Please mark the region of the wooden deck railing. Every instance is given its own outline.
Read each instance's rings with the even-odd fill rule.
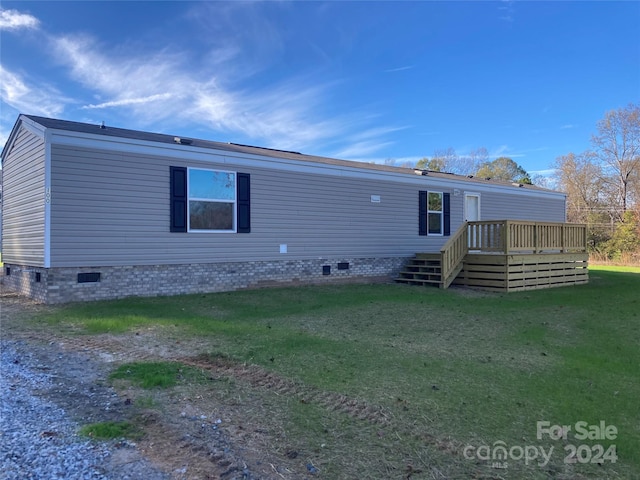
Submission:
[[[587,252],[587,236],[586,225],[577,224],[500,220],[492,221],[464,222],[458,230],[445,244],[440,250],[441,258],[441,275],[443,288],[447,288],[461,270],[464,258],[470,251],[480,253],[500,253],[504,254],[519,253],[566,252]]]
[[[582,224],[575,224],[504,220],[500,221],[468,222],[469,250],[481,252],[497,252],[507,254],[514,253],[569,252],[586,252],[587,245],[586,226]]]

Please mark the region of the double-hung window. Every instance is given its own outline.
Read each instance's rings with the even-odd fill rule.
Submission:
[[[443,233],[443,192],[433,192],[429,191],[427,201],[428,231],[428,235],[442,235]]]
[[[219,232],[236,232],[236,191],[236,172],[193,168],[188,168],[188,231]]]
[[[419,191],[419,222],[419,235],[450,236],[451,219],[450,204],[450,193],[445,192],[427,191]]]

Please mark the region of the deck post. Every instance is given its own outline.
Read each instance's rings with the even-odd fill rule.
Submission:
[[[503,250],[505,253],[505,255],[509,255],[511,237],[510,239],[510,227],[509,222],[508,220],[504,220],[503,225],[504,225],[503,246]]]

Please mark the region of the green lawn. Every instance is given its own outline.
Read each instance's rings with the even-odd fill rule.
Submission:
[[[595,267],[588,285],[518,293],[498,294],[458,289],[441,290],[391,284],[296,287],[149,299],[132,299],[65,306],[45,318],[58,328],[69,326],[91,335],[102,332],[122,333],[145,326],[161,327],[178,335],[208,340],[207,355],[260,366],[304,387],[356,399],[383,412],[384,423],[361,420],[317,402],[304,402],[259,391],[280,413],[273,419],[320,470],[320,478],[625,478],[638,478],[640,462],[640,268]],[[617,438],[580,439],[576,434],[577,421],[589,426],[604,422],[617,428]],[[537,422],[572,426],[565,439],[537,438]],[[484,459],[487,452],[495,453],[499,444],[511,449],[506,468]],[[538,459],[518,458],[519,453],[537,448]],[[607,454],[603,465],[584,463],[602,453]],[[580,462],[564,463],[574,445]],[[553,448],[548,464],[538,451]],[[611,456],[614,444],[617,460]]]

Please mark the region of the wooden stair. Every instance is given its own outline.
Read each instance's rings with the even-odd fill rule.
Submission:
[[[441,255],[437,253],[430,254],[428,253],[418,253],[405,265],[396,278],[396,282],[414,285],[433,285],[442,288],[443,286],[442,278]]]

